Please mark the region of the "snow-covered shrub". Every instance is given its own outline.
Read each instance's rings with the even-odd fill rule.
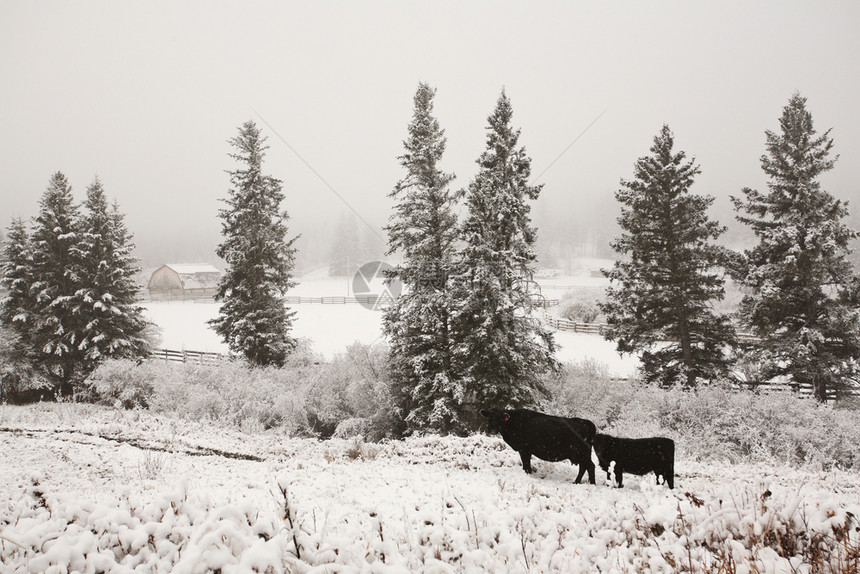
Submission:
[[[583,323],[596,323],[601,317],[601,311],[597,303],[597,298],[593,293],[568,291],[560,298],[558,314],[562,317],[571,321]]]
[[[674,390],[667,391],[659,413],[661,426],[678,437],[679,451],[687,457],[703,460],[759,461],[782,463],[792,465],[809,464],[826,469],[834,465],[844,468],[856,468],[860,461],[860,416],[854,411],[838,409],[818,404],[813,398],[805,398],[788,392],[758,393],[722,386],[703,387],[693,392]]]
[[[387,370],[387,347],[380,345],[367,345],[356,343],[347,348],[346,352],[335,356],[332,361],[321,367],[317,378],[310,382],[307,390],[308,404],[308,415],[317,434],[324,437],[332,436],[340,423],[350,419],[366,419],[367,423],[363,435],[367,440],[376,441],[397,435],[397,426],[399,422],[390,389],[390,382]]]
[[[360,436],[356,436],[349,441],[346,446],[345,453],[346,458],[350,460],[355,460],[359,459],[364,460],[372,460],[376,458],[380,452],[380,448],[378,445],[366,443],[364,441]]]
[[[333,435],[333,438],[345,439],[357,437],[362,438],[366,435],[370,426],[370,422],[369,419],[363,418],[350,418],[338,424]]]
[[[169,366],[161,362],[140,362],[128,359],[119,359],[103,361],[85,381],[83,393],[85,397],[105,404],[122,406],[124,408],[147,407],[155,392],[155,382],[169,376],[170,372]]]
[[[168,413],[194,420],[214,421],[248,431],[277,430],[290,434],[307,434],[306,402],[307,382],[313,378],[317,366],[301,357],[283,367],[252,368],[242,361],[224,362],[218,365],[173,365],[174,376],[157,384],[151,403],[153,411]]]
[[[676,458],[707,461],[760,462],[795,465],[810,465],[826,469],[835,465],[847,469],[860,467],[860,413],[854,409],[833,407],[787,392],[759,393],[718,384],[687,391],[677,388],[664,389],[634,381],[612,380],[600,364],[586,361],[566,366],[563,374],[548,384],[552,396],[543,408],[554,414],[577,416],[592,420],[600,432],[625,437],[665,436],[676,440]]]
[[[606,365],[593,359],[586,359],[580,362],[565,364],[561,373],[547,384],[550,396],[544,408],[551,414],[582,417],[593,421],[600,432],[613,428],[620,417],[628,418],[633,413],[633,423],[639,423],[644,419],[637,414],[641,406],[641,395],[653,394],[655,390],[633,381],[613,380]]]
[[[323,362],[306,350],[301,349],[292,354],[284,367],[252,368],[242,361],[225,361],[216,365],[182,364],[155,360],[139,363],[126,360],[104,362],[88,380],[88,388],[95,401],[126,408],[144,407],[156,412],[193,420],[211,421],[237,428],[247,432],[276,431],[293,436],[331,437],[343,421],[359,418],[367,421],[362,436],[367,440],[376,441],[393,435],[397,420],[386,377],[386,348],[356,344],[330,362]]]

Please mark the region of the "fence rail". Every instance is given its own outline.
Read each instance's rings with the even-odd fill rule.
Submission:
[[[204,365],[216,365],[228,359],[228,356],[218,353],[187,350],[155,349],[151,354],[151,358],[164,360],[170,362],[193,363]]]
[[[367,295],[343,296],[312,297],[292,296],[285,297],[286,304],[353,304],[358,304],[373,305],[379,301],[381,295],[373,294]]]
[[[774,380],[761,382],[739,381],[736,387],[762,392],[794,392],[801,396],[810,397],[815,393],[811,384],[796,384],[784,381]],[[544,317],[548,325],[558,330],[568,331],[578,333],[603,335],[608,328],[608,323],[581,323],[557,317],[548,316]],[[828,388],[827,393],[827,401],[833,401],[847,396],[860,397],[860,380],[850,379],[840,389]],[[738,342],[749,344],[759,342],[761,339],[755,335],[748,333],[736,333]],[[616,378],[621,381],[627,378]]]
[[[792,392],[804,397],[810,397],[814,396],[814,389],[812,384],[798,384],[789,382],[777,381],[768,381],[759,383],[749,382],[741,382],[737,384],[738,388],[746,389],[758,392]],[[828,402],[830,402],[847,397],[860,397],[860,381],[849,379],[839,388],[828,388],[826,392]]]
[[[547,316],[546,321],[550,326],[558,330],[569,331],[577,333],[592,334],[603,335],[608,326],[606,323],[581,323],[558,317]]]
[[[545,319],[548,325],[558,330],[569,331],[577,333],[603,335],[610,326],[605,323],[581,323],[562,318],[547,315]],[[755,335],[748,333],[737,333],[736,338],[741,343],[752,343],[759,342],[760,338]]]

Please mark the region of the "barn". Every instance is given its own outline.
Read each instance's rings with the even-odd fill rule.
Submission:
[[[149,281],[148,286],[150,296],[153,300],[211,298],[216,292],[221,273],[218,269],[209,264],[164,264],[153,272]]]

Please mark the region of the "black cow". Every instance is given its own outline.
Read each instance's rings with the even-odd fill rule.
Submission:
[[[575,482],[579,483],[587,470],[590,484],[595,484],[595,466],[591,458],[591,451],[596,428],[592,421],[576,418],[567,418],[549,415],[526,409],[503,410],[495,409],[481,409],[480,414],[488,419],[488,433],[500,433],[505,442],[520,454],[524,471],[529,474],[533,472],[531,465],[531,456],[533,455],[543,460],[555,462],[567,459],[580,468]]]
[[[674,486],[674,440],[667,438],[659,437],[635,439],[627,438],[618,438],[603,434],[597,434],[594,439],[593,444],[601,468],[608,473],[606,478],[610,478],[609,467],[610,463],[614,461],[616,482],[618,486],[622,487],[623,473],[626,472],[637,475],[643,475],[653,471],[657,477],[658,484],[661,475],[671,490]]]

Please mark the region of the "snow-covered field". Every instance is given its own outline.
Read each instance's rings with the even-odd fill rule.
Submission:
[[[328,359],[355,342],[370,344],[382,340],[381,312],[367,309],[356,303],[341,305],[301,304],[290,307],[297,312],[292,334],[296,337],[310,340],[313,349]],[[144,305],[150,317],[162,330],[161,348],[226,353],[228,348],[206,322],[218,315],[218,304],[175,301],[171,302],[149,302]],[[558,358],[562,361],[579,361],[592,358],[608,366],[610,372],[618,376],[631,376],[638,367],[638,357],[629,355],[622,357],[615,352],[614,345],[600,336],[558,331],[555,336],[560,348]],[[324,271],[302,276],[300,283],[288,294],[306,297],[353,296],[349,282],[346,278],[328,278]],[[605,284],[605,280],[584,275],[575,277],[562,277],[541,280],[545,296],[555,299],[571,288],[590,288]]]
[[[212,423],[189,422],[136,410],[127,411],[85,404],[0,405],[0,572],[188,572],[354,572],[359,573],[440,572],[835,572],[860,572],[860,472],[842,470],[676,460],[676,490],[655,483],[654,476],[626,476],[624,489],[614,488],[598,469],[598,485],[572,484],[577,470],[568,463],[535,462],[536,475],[523,473],[518,455],[498,437],[418,437],[376,444],[340,439],[322,441],[261,433],[247,434]],[[298,305],[294,335],[312,340],[315,350],[330,357],[355,341],[370,343],[380,339],[380,314],[355,305]],[[147,303],[151,318],[163,329],[163,347],[224,352],[225,348],[205,322],[217,314],[215,303]],[[621,359],[602,337],[558,332],[562,360],[596,359],[621,376],[635,371],[636,358]],[[349,295],[344,280],[306,278],[293,294],[308,296]],[[571,285],[568,277],[547,282],[547,290],[563,293]]]
[[[328,358],[357,341],[370,344],[381,338],[381,313],[366,309],[356,304],[335,305],[306,304],[290,306],[297,313],[292,332],[293,337],[309,339],[315,351]],[[207,321],[217,316],[219,305],[215,303],[175,302],[148,302],[144,304],[149,316],[162,330],[161,348],[227,353],[227,347],[216,333],[207,325]]]
[[[653,476],[627,477],[623,490],[607,485],[600,471],[597,485],[573,485],[575,468],[566,463],[536,462],[536,475],[524,474],[517,455],[498,438],[479,435],[466,438],[425,437],[379,444],[334,440],[291,439],[266,434],[248,435],[210,425],[155,417],[144,411],[124,411],[80,404],[43,404],[26,407],[0,406],[0,566],[1,572],[546,572],[810,572],[809,560],[827,561],[838,572],[856,572],[860,540],[856,527],[860,511],[860,476],[856,473],[677,461],[675,491],[654,483]]]

